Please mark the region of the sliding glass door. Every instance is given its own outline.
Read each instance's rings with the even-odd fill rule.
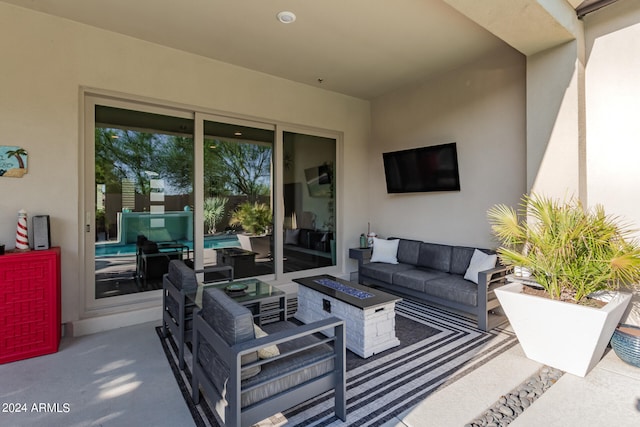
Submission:
[[[336,173],[336,139],[320,136],[284,131],[283,136],[283,180],[282,189],[284,204],[283,228],[284,232],[283,254],[284,272],[292,272],[332,266],[336,265],[336,190],[337,186]]]
[[[338,217],[336,206],[338,184],[337,135],[327,132],[302,132],[275,124],[123,100],[89,94],[85,98],[85,165],[83,222],[85,243],[83,248],[86,310],[117,310],[123,305],[158,301],[163,278],[172,259],[181,259],[200,274],[204,269],[204,280],[213,280],[232,267],[235,278],[259,277],[265,280],[285,281],[290,278],[329,271],[335,265]]]
[[[193,119],[97,104],[93,106],[94,121],[93,162],[93,209],[87,216],[86,230],[91,236],[94,258],[95,283],[93,293],[95,300],[156,290],[162,288],[162,275],[166,273],[170,259],[180,259],[191,262],[193,258],[193,152]],[[95,224],[90,223],[91,215]]]
[[[205,273],[205,280],[212,280],[219,276],[214,266],[233,266],[234,278],[273,275],[275,258],[273,229],[274,203],[273,184],[274,178],[273,163],[275,126],[257,123],[206,116],[202,122],[203,138],[202,149],[203,171],[202,197],[203,215],[203,268],[211,273]]]

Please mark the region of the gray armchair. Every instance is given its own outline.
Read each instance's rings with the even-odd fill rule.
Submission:
[[[201,389],[213,404],[215,416],[223,426],[249,426],[277,413],[301,403],[327,391],[335,390],[335,412],[337,417],[346,422],[345,343],[344,322],[337,318],[331,318],[305,325],[282,321],[263,326],[268,335],[257,339],[254,332],[253,316],[248,309],[234,301],[219,289],[206,289],[203,295],[203,307],[194,317],[192,390],[194,403],[199,404]],[[260,359],[258,351],[274,345],[278,347],[277,355]],[[326,330],[333,330],[335,336],[327,337],[317,333]]]
[[[179,368],[184,369],[184,346],[191,341],[192,333],[193,313],[196,307],[192,298],[196,293],[198,285],[196,277],[196,272],[180,260],[171,260],[168,265],[168,271],[163,277],[163,333],[166,337],[168,331],[172,334],[178,347]],[[225,266],[220,268],[214,267],[206,268],[203,273],[221,273],[219,279],[233,281],[233,268]]]

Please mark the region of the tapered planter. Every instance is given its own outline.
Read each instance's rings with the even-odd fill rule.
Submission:
[[[600,361],[618,323],[631,299],[631,294],[619,293],[605,306],[598,309],[521,293],[522,283],[511,283],[495,290],[496,295],[515,332],[526,356],[533,360],[566,372],[583,377]]]

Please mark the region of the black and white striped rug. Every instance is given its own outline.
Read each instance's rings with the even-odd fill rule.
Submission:
[[[327,393],[259,423],[263,426],[285,425],[290,426],[374,426],[382,424],[414,406],[436,391],[452,383],[515,345],[518,341],[513,333],[498,327],[487,333],[476,329],[474,321],[439,308],[406,299],[396,305],[396,333],[401,342],[399,346],[364,360],[347,350],[347,423],[343,422],[333,415],[333,393]],[[191,360],[188,353],[186,368],[183,372],[177,368],[176,347],[172,339],[162,338],[158,327],[158,333],[177,381],[197,426],[218,426],[208,404],[203,398],[200,405],[194,405],[191,399]]]

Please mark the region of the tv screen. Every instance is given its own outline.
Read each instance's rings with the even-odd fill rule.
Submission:
[[[305,169],[305,177],[307,181],[307,186],[311,197],[322,197],[331,198],[331,166],[327,164],[316,167]]]
[[[388,193],[432,192],[443,191],[459,191],[460,187],[457,157],[456,142],[446,144],[399,151],[383,153],[384,168]]]

